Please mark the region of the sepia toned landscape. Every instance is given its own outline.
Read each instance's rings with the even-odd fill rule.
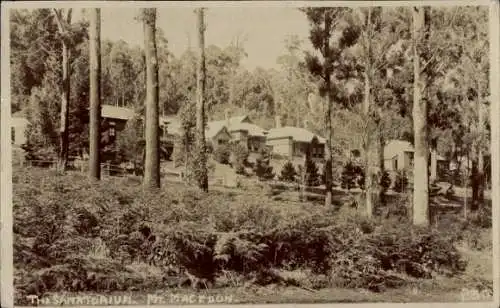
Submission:
[[[224,304],[380,302],[452,302],[493,300],[491,133],[489,71],[488,6],[364,7],[244,7],[74,8],[10,9],[11,136],[13,179],[14,288],[16,305],[36,305],[55,296],[132,296],[134,304],[167,304],[158,299],[170,293],[180,296],[175,304],[192,304],[193,293],[200,303]],[[73,305],[70,300],[57,305]]]

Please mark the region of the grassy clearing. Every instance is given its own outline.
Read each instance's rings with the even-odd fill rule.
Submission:
[[[57,291],[78,294],[132,292],[137,298],[161,290],[177,293],[207,292],[211,294],[232,295],[235,302],[250,303],[394,301],[456,301],[462,299],[462,288],[491,290],[491,224],[484,224],[491,212],[485,211],[471,216],[470,221],[462,221],[456,212],[442,213],[437,224],[430,229],[413,228],[399,209],[404,207],[404,198],[393,197],[384,216],[367,221],[356,208],[349,207],[350,193],[336,192],[336,207],[325,208],[320,200],[299,201],[294,192],[260,183],[249,183],[241,189],[214,188],[206,195],[180,183],[164,182],[161,190],[152,195],[143,193],[139,178],[106,178],[100,183],[90,183],[85,176],[76,172],[57,177],[50,170],[34,169],[16,170],[13,178],[14,186],[15,282],[17,303],[23,303],[27,294],[47,295]]]

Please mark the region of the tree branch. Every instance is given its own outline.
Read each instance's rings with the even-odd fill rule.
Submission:
[[[69,10],[68,8],[66,21],[67,25],[70,25],[72,20],[72,9],[70,8]]]
[[[62,9],[56,9],[54,8],[52,9],[55,17],[58,28],[61,34],[62,33],[63,33],[65,29],[64,28],[61,19],[62,21]]]

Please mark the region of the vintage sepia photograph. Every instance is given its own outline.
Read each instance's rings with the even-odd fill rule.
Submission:
[[[498,150],[493,151],[492,142],[498,119],[490,113],[498,102],[498,86],[491,83],[491,23],[493,2],[463,4],[407,2],[292,3],[205,2],[164,3],[58,2],[52,6],[2,4],[2,49],[2,65],[2,79],[8,78],[8,92],[2,82],[2,140],[2,171],[12,176],[12,189],[2,201],[2,219],[11,218],[2,230],[2,280],[8,271],[13,282],[12,295],[5,295],[8,285],[2,285],[2,300],[9,296],[16,306],[262,304],[493,302],[498,259],[494,220],[497,184],[492,165],[498,167]],[[4,171],[4,153],[8,152],[10,172]]]

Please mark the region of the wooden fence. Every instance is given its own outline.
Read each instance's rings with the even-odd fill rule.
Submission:
[[[143,176],[143,168],[134,168],[134,166],[121,164],[122,165],[113,164],[105,162],[107,163],[101,163],[101,176],[126,177],[124,176],[136,175]],[[54,160],[20,160],[12,165],[24,168],[37,167],[39,168],[56,169],[57,165],[57,160],[53,159]],[[67,167],[68,170],[79,171],[83,173],[88,171],[88,160],[69,160]],[[183,179],[183,174],[179,171],[163,168],[160,173],[162,177],[166,176],[173,180],[182,181]]]

